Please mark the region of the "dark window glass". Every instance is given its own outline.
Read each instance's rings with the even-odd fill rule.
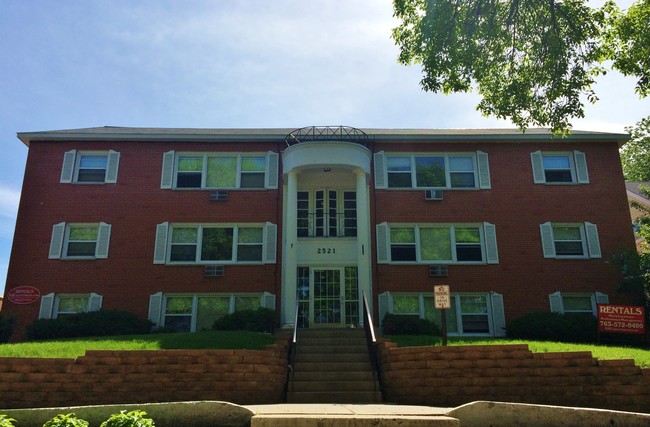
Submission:
[[[262,245],[238,245],[237,254],[237,261],[262,261]]]
[[[571,170],[546,170],[545,173],[546,182],[572,182]]]
[[[179,172],[177,178],[177,188],[201,188],[201,179],[202,175],[201,172]]]
[[[203,231],[201,254],[201,260],[206,261],[231,261],[233,257],[233,228],[205,228]]]
[[[415,157],[416,171],[416,179],[418,187],[446,187],[445,164],[444,157]]]
[[[457,261],[478,261],[478,262],[482,261],[482,254],[480,245],[471,245],[457,244],[456,249]]]
[[[556,255],[577,255],[581,256],[584,255],[582,244],[581,242],[575,242],[559,241],[561,242],[556,241],[555,244]]]
[[[77,178],[77,182],[105,182],[105,169],[79,169]]]
[[[391,261],[416,261],[416,250],[415,245],[411,245],[391,244]]]
[[[451,183],[451,187],[456,188],[475,188],[474,172],[464,172],[462,173],[456,172],[450,174]]]
[[[241,175],[240,188],[264,188],[265,181],[265,177],[264,173],[246,173],[242,172]]]
[[[196,245],[176,245],[172,244],[170,257],[170,261],[192,261],[192,262],[196,261]]]
[[[68,242],[67,256],[72,257],[79,256],[95,256],[95,252],[96,242],[92,241],[92,242]]]
[[[388,187],[395,188],[412,188],[411,179],[411,173],[392,173],[388,172]]]
[[[488,320],[487,315],[481,314],[463,314],[462,319],[463,333],[489,333],[489,324]]]
[[[190,332],[191,324],[191,316],[166,316],[165,321],[165,328],[177,332]]]

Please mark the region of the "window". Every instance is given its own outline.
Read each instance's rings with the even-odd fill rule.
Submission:
[[[357,233],[356,192],[332,189],[324,190],[297,191],[297,237],[355,237]]]
[[[416,189],[422,188],[459,189],[491,188],[488,158],[487,153],[478,151],[473,153],[443,154],[384,154],[383,152],[375,153],[375,188]]]
[[[62,222],[53,226],[51,241],[49,259],[100,259],[108,257],[108,249],[111,229],[111,225],[105,223],[69,224]]]
[[[163,165],[161,181],[161,188],[196,189],[234,189],[239,188],[254,189],[277,188],[278,174],[278,154],[273,152],[265,154],[207,153],[186,153],[177,154],[172,150],[163,154]]]
[[[275,310],[275,296],[266,292],[262,294],[206,294],[202,295],[188,294],[173,294],[165,295],[161,293],[150,295],[149,318],[156,326],[180,332],[191,332],[211,329],[215,321],[228,314],[243,310],[255,310],[261,307]]]
[[[86,294],[58,294],[50,293],[41,297],[41,302],[39,314],[39,319],[52,319],[72,315],[74,314],[101,310],[103,296],[94,293]]]
[[[564,314],[588,315],[597,316],[597,304],[608,304],[609,302],[608,295],[599,292],[591,293],[570,293],[556,292],[549,295],[550,310],[555,313]]]
[[[479,294],[451,294],[451,308],[446,310],[445,314],[446,318],[447,332],[452,335],[482,335],[505,336],[505,320],[502,294],[492,292]],[[415,294],[386,292],[380,296],[379,313],[389,313],[401,315],[413,315],[433,321],[438,325],[442,326],[442,310],[435,309],[433,294]]]
[[[112,150],[108,151],[92,152],[87,152],[72,150],[65,153],[60,181],[62,183],[96,184],[101,183],[116,183],[119,163],[120,153]]]
[[[555,223],[548,222],[540,225],[543,253],[545,258],[602,258],[596,224],[586,223],[573,224]]]
[[[275,263],[277,225],[269,223],[262,225],[252,225],[236,224],[232,225],[216,224],[208,224],[188,225],[163,223],[158,225],[154,259],[154,263],[160,264],[171,263],[202,263],[200,264],[245,262],[260,263]]]
[[[394,262],[433,263],[498,263],[495,228],[493,224],[485,223],[481,225],[453,225],[431,224],[407,225],[382,223],[377,225],[378,261],[383,263]]]
[[[578,151],[568,152],[546,152],[536,151],[531,154],[534,183],[562,184],[589,183],[589,178],[586,161],[586,157],[584,153]]]

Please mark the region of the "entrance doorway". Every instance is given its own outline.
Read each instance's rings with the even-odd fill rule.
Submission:
[[[359,298],[357,274],[357,267],[298,267],[297,293],[298,305],[298,326],[303,328],[312,327],[340,327],[359,324]]]

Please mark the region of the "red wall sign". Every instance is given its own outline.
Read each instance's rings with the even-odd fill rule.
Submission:
[[[645,311],[644,307],[638,306],[625,306],[605,304],[598,304],[598,316],[599,332],[614,333],[641,334],[645,334]]]
[[[40,292],[37,288],[30,286],[20,286],[10,290],[7,294],[7,299],[15,304],[30,304],[36,301],[40,298]]]

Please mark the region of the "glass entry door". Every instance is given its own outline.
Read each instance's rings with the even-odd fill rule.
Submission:
[[[314,326],[332,326],[342,324],[342,290],[341,269],[315,269],[313,272],[313,320]]]
[[[329,327],[358,324],[359,303],[358,292],[357,267],[328,268],[322,267],[298,267],[297,288],[296,296],[298,300],[298,326],[303,328],[312,327]]]

